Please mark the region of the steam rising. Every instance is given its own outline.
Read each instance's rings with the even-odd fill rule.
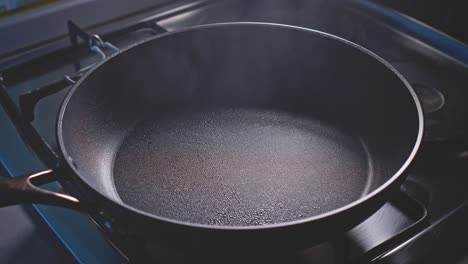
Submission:
[[[196,10],[192,12],[183,14],[164,20],[160,24],[170,30],[174,30],[197,25],[227,22],[262,22],[286,24],[309,28],[333,34],[358,43],[363,42],[365,35],[361,26],[358,18],[354,16],[352,7],[349,1],[325,0],[222,0],[220,4],[212,8]]]

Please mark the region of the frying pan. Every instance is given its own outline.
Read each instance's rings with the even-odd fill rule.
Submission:
[[[0,181],[0,206],[27,202],[46,203],[91,212],[103,212],[112,221],[125,224],[129,233],[183,247],[219,249],[297,247],[310,246],[347,230],[361,222],[383,205],[400,186],[421,142],[423,127],[421,107],[411,87],[397,71],[385,61],[369,51],[344,39],[314,30],[286,25],[259,23],[226,23],[200,26],[154,37],[132,46],[98,64],[76,83],[64,100],[57,122],[58,141],[66,166]],[[80,198],[45,191],[35,186],[62,178],[68,174],[73,187],[67,190]]]

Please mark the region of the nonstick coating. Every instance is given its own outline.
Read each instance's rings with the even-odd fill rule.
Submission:
[[[204,224],[245,226],[287,222],[316,215],[347,204],[357,199],[364,193],[373,176],[371,160],[358,138],[320,121],[285,113],[254,110],[230,109],[173,115],[151,118],[136,125],[135,129],[126,137],[117,153],[114,165],[114,177],[116,189],[123,202],[157,215]]]
[[[147,41],[115,56],[90,72],[76,85],[65,101],[59,121],[59,138],[64,155],[78,176],[91,188],[114,202],[132,210],[138,209],[160,219],[217,227],[264,226],[314,218],[351,204],[395,180],[413,156],[421,138],[421,111],[413,93],[401,77],[380,60],[355,45],[319,32],[286,26],[245,23],[201,27],[170,34]],[[368,213],[360,209],[360,218]]]

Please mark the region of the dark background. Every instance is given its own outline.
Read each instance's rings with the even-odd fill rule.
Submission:
[[[468,0],[374,0],[376,3],[393,8],[398,11],[425,23],[467,44],[468,44]]]

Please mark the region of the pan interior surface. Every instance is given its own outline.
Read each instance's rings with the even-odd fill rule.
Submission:
[[[281,112],[249,109],[219,109],[148,118],[136,125],[134,130],[128,134],[117,153],[114,165],[114,181],[117,192],[124,203],[159,216],[195,223],[226,226],[246,226],[281,223],[311,217],[345,205],[359,198],[372,178],[371,161],[360,140],[335,127],[317,120]]]
[[[368,52],[342,40],[309,30],[276,25],[235,23],[227,25],[215,25],[175,32],[146,41],[110,58],[92,70],[75,85],[65,101],[58,124],[58,133],[61,151],[83,186],[130,210],[149,212],[145,217],[177,220],[190,223],[232,227],[278,224],[320,215],[351,204],[362,197],[394,182],[413,154],[421,136],[422,117],[414,96],[404,81],[387,65]]]

